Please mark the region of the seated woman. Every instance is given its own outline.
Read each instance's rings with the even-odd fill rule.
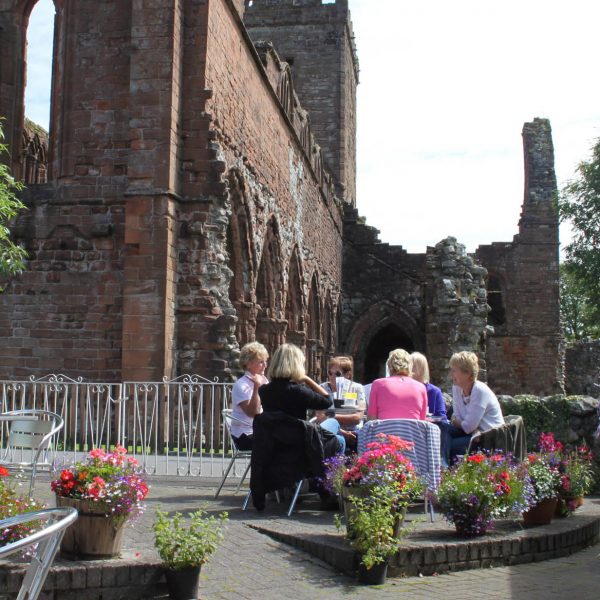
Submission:
[[[418,352],[411,353],[412,365],[412,377],[416,380],[424,384],[426,389],[428,401],[428,411],[431,416],[438,417],[440,421],[447,421],[446,405],[440,388],[430,383],[429,378],[430,377],[427,359],[424,355]]]
[[[500,405],[496,396],[486,384],[477,380],[479,369],[478,358],[476,353],[464,351],[452,355],[450,362],[450,372],[453,383],[452,393],[453,397],[453,413],[451,424],[440,424],[442,431],[441,449],[442,453],[442,462],[449,465],[452,458],[465,453],[469,445],[472,434],[477,431],[485,431],[503,425],[504,421]]]
[[[254,417],[262,411],[260,400],[257,391],[259,386],[268,382],[264,374],[268,359],[268,352],[264,345],[258,342],[251,342],[242,347],[239,359],[240,365],[245,371],[244,375],[237,380],[232,389],[232,412],[231,433],[239,450],[252,450],[253,421]]]
[[[367,414],[370,419],[418,419],[422,420],[426,418],[428,402],[426,390],[424,385],[410,377],[411,367],[411,359],[409,353],[402,349],[397,349],[390,352],[386,365],[391,376],[385,378],[377,379],[372,383]]]
[[[338,397],[348,402],[348,395],[354,396],[354,404],[357,408],[356,412],[342,414],[334,413],[328,418],[334,418],[339,424],[339,435],[344,437],[348,449],[355,450],[357,445],[356,430],[361,423],[366,409],[365,391],[362,385],[353,381],[353,359],[349,356],[335,356],[330,359],[328,367],[328,381],[321,384],[322,388],[328,392],[332,400]],[[327,416],[325,412],[319,410],[316,414],[317,422],[328,429],[336,427],[327,420]],[[340,386],[340,378],[344,378],[345,384]]]
[[[264,412],[282,412],[297,419],[306,420],[308,409],[323,410],[332,407],[332,402],[327,391],[305,374],[305,358],[303,352],[296,346],[292,344],[283,344],[274,352],[268,371],[271,381],[259,388],[258,392]],[[335,419],[327,419],[320,426],[336,435],[342,453],[345,449],[345,441],[343,436],[339,434],[339,425]]]

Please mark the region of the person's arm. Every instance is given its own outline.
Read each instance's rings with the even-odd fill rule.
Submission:
[[[357,404],[358,408],[362,410],[366,410],[367,405],[365,391],[364,387],[360,384],[356,384],[357,392],[358,396],[357,400]]]
[[[446,407],[443,395],[440,389],[436,388],[434,399],[434,404],[432,414],[437,417],[441,417],[447,419]]]
[[[466,408],[465,415],[462,419],[460,425],[465,433],[470,434],[478,429],[480,423],[485,413],[488,401],[486,395],[481,393],[479,389],[474,388],[471,394],[471,399]]]
[[[420,418],[421,420],[425,420],[427,416],[428,404],[427,392],[425,387],[422,383],[421,386],[421,405]]]
[[[335,419],[343,426],[353,426],[357,425],[361,422],[363,414],[362,412],[357,412],[350,414],[336,414]]]
[[[377,389],[378,387],[377,382],[374,382],[370,388],[370,392],[367,415],[368,419],[376,419],[378,416],[378,405],[377,398],[378,394]]]
[[[254,375],[253,377],[249,377],[253,383],[252,395],[250,399],[239,403],[240,407],[248,417],[253,418],[261,412],[262,408],[258,391],[259,387],[263,384],[263,378],[258,375]]]
[[[305,375],[299,383],[305,384],[308,393],[304,394],[304,397],[306,408],[311,408],[320,410],[329,408],[334,405],[327,391],[307,375]]]
[[[461,421],[462,423],[464,405],[460,399],[460,391],[458,386],[453,386],[452,390],[453,402],[453,412],[451,422],[454,426],[458,428],[462,428]]]

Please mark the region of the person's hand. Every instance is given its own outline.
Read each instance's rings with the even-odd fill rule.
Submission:
[[[325,420],[326,418],[326,412],[321,410],[317,410],[319,411],[315,411],[315,413],[316,423],[319,424]]]
[[[453,415],[451,420],[451,424],[456,427],[459,428],[461,428],[461,423],[459,419],[454,415]]]
[[[357,438],[356,434],[354,432],[350,432],[342,429],[339,430],[340,434],[344,437],[347,442],[352,442],[356,440]]]
[[[255,386],[259,386],[264,384],[268,382],[265,376],[261,374],[253,374],[255,375],[250,375],[248,376],[253,382]]]

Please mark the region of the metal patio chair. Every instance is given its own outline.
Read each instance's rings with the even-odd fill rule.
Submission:
[[[215,494],[215,499],[218,497],[227,478],[237,459],[240,458],[244,458],[248,459],[248,463],[235,491],[236,495],[238,493],[250,469],[251,463],[250,465],[251,450],[239,450],[234,438],[231,433],[231,426],[233,421],[243,422],[232,415],[232,409],[224,409],[222,412],[223,421],[225,425],[225,428],[230,439],[233,454],[228,466],[224,474],[218,489]]]
[[[36,600],[41,590],[67,527],[77,519],[78,514],[76,509],[71,507],[62,507],[41,510],[19,515],[0,521],[0,529],[4,530],[10,527],[20,525],[34,521],[46,521],[41,529],[15,542],[0,547],[0,559],[37,545],[34,549],[16,600]]]
[[[31,470],[29,490],[29,498],[33,494],[37,472],[41,468],[50,468],[52,465],[49,459],[53,438],[64,426],[63,418],[51,411],[30,409],[12,411],[0,414],[0,426],[4,420],[9,423],[9,432],[4,449],[0,449],[0,465],[12,470]]]

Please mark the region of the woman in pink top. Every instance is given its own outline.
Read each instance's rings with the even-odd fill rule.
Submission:
[[[396,349],[389,353],[387,365],[390,376],[386,378],[378,379],[372,383],[367,415],[371,419],[417,419],[424,420],[426,416],[428,403],[426,389],[423,384],[413,379],[409,375],[411,371],[411,358],[408,352],[402,349]]]

